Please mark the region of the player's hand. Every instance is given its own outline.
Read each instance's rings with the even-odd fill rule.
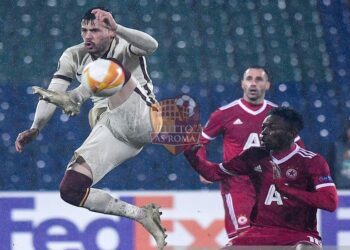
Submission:
[[[212,184],[213,182],[206,180],[203,176],[199,175],[200,179],[200,181],[204,184]]]
[[[27,130],[26,130],[18,134],[17,138],[15,142],[15,147],[17,152],[22,152],[24,146],[30,142],[34,139],[36,138],[39,133],[39,130],[36,128],[32,128]]]
[[[187,155],[195,155],[202,146],[203,148],[203,145],[201,144],[192,144],[184,146],[184,154]]]
[[[285,193],[288,188],[288,183],[286,179],[284,178],[277,178],[279,179],[274,179],[273,182],[277,191],[279,191],[281,193]]]
[[[115,32],[117,31],[117,27],[118,25],[112,15],[112,14],[106,11],[99,9],[95,9],[90,13],[93,13],[95,16],[97,20],[104,22],[108,25],[111,30]]]

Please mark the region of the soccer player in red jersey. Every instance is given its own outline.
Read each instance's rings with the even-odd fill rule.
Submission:
[[[277,106],[273,103],[264,99],[265,93],[270,87],[268,75],[265,69],[261,67],[255,66],[245,70],[241,83],[243,91],[243,97],[232,102],[218,109],[212,113],[207,123],[202,132],[200,143],[205,146],[200,150],[205,154],[207,145],[219,135],[223,135],[223,160],[227,161],[236,156],[244,150],[252,146],[260,146],[259,135],[261,131],[261,125],[268,111]],[[236,177],[226,178],[220,181],[221,194],[223,201],[225,213],[225,226],[228,237],[231,238],[250,227],[250,216],[252,208],[255,203],[255,191],[248,176],[234,176]],[[203,183],[210,183],[202,177],[200,177]]]
[[[303,120],[300,114],[290,108],[284,107],[271,109],[263,122],[261,135],[262,147],[251,147],[229,161],[219,164],[208,161],[200,151],[201,144],[185,150],[185,155],[193,168],[205,178],[210,181],[220,181],[231,176],[242,175],[248,175],[256,192],[256,202],[251,215],[252,226],[244,232],[231,239],[231,245],[266,245],[294,246],[298,249],[321,249],[321,238],[317,230],[317,224],[316,215],[317,209],[323,209],[329,211],[334,211],[338,203],[338,198],[335,186],[331,177],[328,164],[322,156],[316,153],[303,149],[294,142],[295,138],[303,127]],[[225,249],[231,249],[228,245]]]

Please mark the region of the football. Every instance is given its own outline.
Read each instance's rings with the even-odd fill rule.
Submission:
[[[117,63],[111,60],[105,59],[98,59],[88,64],[84,67],[82,75],[81,84],[91,93],[96,96],[107,97],[112,95],[121,90],[122,87],[125,82],[125,74],[123,68]]]

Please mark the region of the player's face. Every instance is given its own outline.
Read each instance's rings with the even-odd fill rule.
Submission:
[[[268,115],[264,120],[262,125],[261,140],[263,146],[270,150],[279,151],[284,150],[289,148],[294,141],[294,134],[292,133],[289,125],[282,117],[274,115]]]
[[[270,87],[270,83],[264,70],[262,69],[261,69],[250,68],[245,71],[243,78],[241,82],[241,86],[243,90],[243,98],[247,101],[251,103],[256,104],[262,103],[265,97],[265,93]]]
[[[91,55],[96,58],[101,57],[109,48],[114,36],[113,32],[107,28],[106,24],[101,21],[95,19],[91,21],[82,21],[81,26],[81,35],[84,42],[84,46]]]

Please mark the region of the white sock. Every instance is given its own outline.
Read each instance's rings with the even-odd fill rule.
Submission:
[[[144,209],[141,208],[117,199],[113,197],[105,191],[100,189],[91,188],[88,196],[83,206],[91,211],[107,214],[115,215],[129,218],[138,221],[142,219],[146,216]]]

